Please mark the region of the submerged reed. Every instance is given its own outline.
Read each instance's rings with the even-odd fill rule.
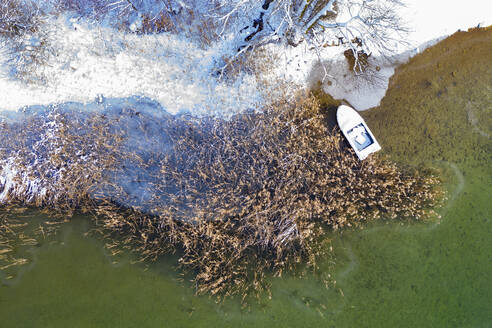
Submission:
[[[31,262],[32,255],[25,251],[26,247],[38,246],[46,239],[57,233],[58,227],[64,222],[55,218],[45,218],[35,221],[30,220],[32,214],[29,209],[18,204],[11,204],[0,209],[0,280],[8,280],[14,278],[18,273],[19,267],[23,266]]]

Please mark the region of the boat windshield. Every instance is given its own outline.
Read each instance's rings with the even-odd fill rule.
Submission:
[[[368,132],[363,123],[360,123],[360,124],[354,127],[347,132],[347,137],[351,140],[357,151],[361,151],[369,146],[374,143],[374,142],[371,136]]]

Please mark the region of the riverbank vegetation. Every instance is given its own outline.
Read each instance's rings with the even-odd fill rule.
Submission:
[[[221,296],[258,293],[268,288],[266,274],[280,275],[304,265],[316,269],[317,258],[329,255],[329,241],[324,233],[378,219],[412,218],[421,220],[437,215],[432,210],[443,196],[434,172],[397,166],[377,153],[361,163],[333,123],[333,111],[338,103],[320,92],[316,95],[305,94],[268,98],[271,103],[261,105],[258,111],[234,115],[228,118],[179,115],[153,114],[128,104],[112,112],[102,95],[97,97],[96,111],[70,110],[71,104],[52,105],[38,112],[33,108],[0,124],[0,191],[4,202],[52,209],[61,215],[70,216],[76,211],[92,213],[99,230],[109,240],[108,245],[135,251],[145,260],[153,260],[166,253],[178,252],[180,268],[192,275],[198,293],[208,293]],[[221,56],[207,62],[204,81],[236,76],[234,62],[243,69],[241,53],[279,40],[294,48],[306,40],[320,50],[339,32],[338,46],[352,54],[353,70],[360,74],[363,64],[359,58],[383,47],[390,40],[385,32],[404,32],[394,9],[400,1],[367,3],[358,0],[357,12],[344,22],[336,22],[340,10],[351,12],[352,1],[241,1],[212,8],[207,3],[195,13],[181,1],[160,2],[163,11],[151,17],[162,17],[154,22],[144,15],[146,1],[67,1],[52,7],[54,14],[66,11],[78,13],[66,24],[75,31],[84,27],[75,22],[83,17],[101,22],[117,16],[115,27],[129,34],[162,33],[178,33],[175,20],[201,21],[193,19],[200,9],[203,16],[215,21],[196,29],[190,38],[218,38],[227,26],[236,40],[230,41]],[[2,29],[10,50],[10,75],[28,83],[39,81],[45,86],[47,74],[33,69],[57,56],[40,26],[44,13],[20,10],[22,0],[8,0],[0,10],[9,19]],[[191,84],[188,80],[183,84],[168,84],[172,100],[202,96],[200,92],[177,96],[175,90]],[[189,74],[181,65],[175,74],[160,74],[158,93],[163,93],[162,80],[169,75]],[[365,41],[358,33],[360,23],[371,32]],[[246,10],[257,14],[253,24],[240,13]],[[3,219],[1,233],[7,236],[12,222]],[[60,69],[68,71],[78,70],[71,60]],[[111,52],[111,58],[130,49],[127,45]],[[326,39],[317,40],[316,36],[326,32]],[[254,94],[241,89],[241,97]],[[198,62],[192,61],[187,68],[196,67]],[[216,30],[206,34],[207,25]],[[206,47],[210,40],[200,45]]]
[[[36,190],[33,183],[21,190],[11,189],[7,192],[18,202],[48,207],[69,214],[76,210],[92,213],[103,234],[112,239],[111,244],[137,251],[145,260],[152,260],[167,252],[178,252],[180,267],[193,275],[198,292],[224,295],[257,292],[265,289],[265,274],[280,275],[304,263],[316,269],[316,259],[329,254],[325,232],[361,224],[374,219],[407,217],[421,219],[435,215],[432,209],[442,197],[438,178],[428,172],[404,169],[377,155],[372,156],[363,162],[359,161],[338,130],[331,122],[330,97],[325,95],[322,107],[318,98],[308,95],[299,97],[294,104],[287,101],[271,104],[260,113],[251,113],[234,116],[229,120],[180,116],[166,123],[172,146],[168,152],[152,158],[142,158],[123,147],[126,134],[113,128],[118,125],[98,113],[88,121],[93,124],[76,127],[77,119],[66,120],[60,115],[55,115],[57,124],[49,131],[50,139],[35,143],[39,154],[45,150],[49,155],[43,160],[32,158],[32,152],[20,149],[16,153],[18,163],[39,163],[24,171],[11,172],[13,181],[27,181],[26,176],[38,178],[31,181],[41,181]],[[128,208],[103,193],[110,188],[123,193],[126,189],[111,178],[128,163],[139,163],[141,169],[153,172],[152,181],[142,193],[159,194],[159,200],[142,197],[142,204]],[[18,140],[26,131],[26,126],[5,124],[1,134],[10,140]],[[141,143],[145,148],[154,137],[150,134],[143,134]],[[44,125],[30,123],[28,127],[38,129]],[[5,151],[1,159],[10,158]],[[138,120],[146,119],[143,112]],[[146,213],[142,208],[151,208]],[[8,154],[12,155],[12,144]]]

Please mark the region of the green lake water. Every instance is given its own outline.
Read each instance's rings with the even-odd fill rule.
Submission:
[[[491,131],[492,100],[491,29],[449,39],[413,59],[398,71],[380,108],[373,109],[364,115],[389,156],[400,162],[413,164],[424,163],[440,168],[449,197],[440,211],[443,217],[437,222],[374,222],[362,228],[332,233],[335,266],[330,258],[321,263],[319,275],[332,275],[336,286],[325,287],[316,274],[301,278],[286,276],[272,280],[272,295],[243,308],[239,300],[230,299],[219,304],[207,296],[195,296],[192,284],[175,271],[176,257],[169,256],[152,265],[132,264],[132,254],[110,256],[102,240],[91,234],[85,235],[92,227],[88,217],[75,216],[54,236],[42,239],[40,245],[18,247],[17,255],[30,259],[29,264],[11,269],[12,277],[0,272],[0,327],[292,327],[492,327],[492,151]],[[28,212],[23,219],[35,227],[47,217],[39,212]]]

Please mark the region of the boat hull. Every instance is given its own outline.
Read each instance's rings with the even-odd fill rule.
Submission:
[[[350,107],[345,105],[338,106],[337,115],[337,119],[339,127],[360,160],[366,159],[370,154],[380,150],[381,147],[367,125],[363,119],[355,110]]]

